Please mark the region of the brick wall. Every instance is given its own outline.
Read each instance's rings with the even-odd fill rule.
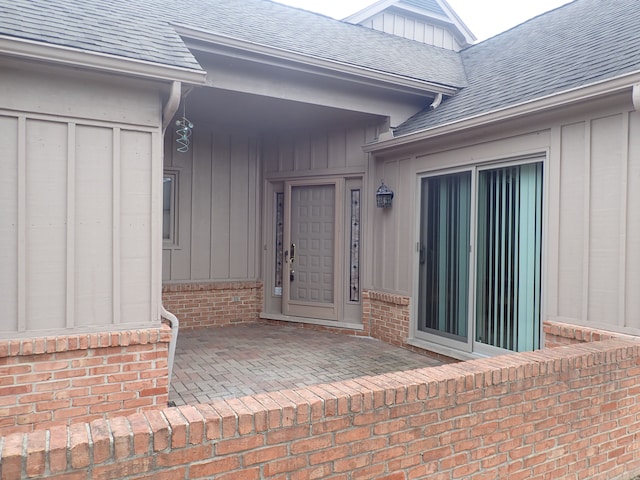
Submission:
[[[112,332],[0,341],[0,436],[15,432],[24,432],[104,418],[112,414],[124,415],[145,409],[166,407],[168,396],[167,346],[172,334],[168,327],[130,331]]]
[[[259,282],[221,282],[217,283],[205,282],[203,283],[173,284],[163,284],[162,298],[164,307],[180,319],[180,329],[204,328],[214,326],[222,326],[241,323],[256,322],[259,318],[259,314],[262,308],[263,285]]]
[[[410,328],[410,297],[401,295],[375,291],[363,291],[362,296],[363,323],[367,329],[368,334],[372,337],[402,348],[431,356],[447,363],[456,362],[458,360],[407,344]]]
[[[640,471],[640,343],[624,338],[582,345],[575,345],[372,377],[204,404],[140,413],[121,418],[27,434],[15,434],[1,440],[2,478],[131,479],[215,478],[219,480],[243,479],[331,480],[366,479],[402,480],[422,478],[441,479],[598,479],[629,478]]]
[[[545,342],[545,348],[553,348],[565,345],[571,345],[612,339],[615,338],[633,338],[627,335],[581,326],[552,321],[544,321],[543,327]]]
[[[410,297],[374,291],[366,291],[362,292],[363,311],[368,312],[368,321],[371,336],[396,346],[404,346],[409,334],[410,310],[409,312]]]

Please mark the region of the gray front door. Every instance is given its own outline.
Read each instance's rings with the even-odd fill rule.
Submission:
[[[285,214],[284,255],[285,266],[283,278],[283,307],[285,315],[332,320],[338,320],[339,297],[336,274],[339,270],[340,245],[337,241],[341,199],[337,182],[328,181],[320,183],[298,182],[290,182],[285,185],[285,203],[288,207]]]

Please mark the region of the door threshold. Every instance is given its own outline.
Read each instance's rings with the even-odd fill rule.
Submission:
[[[312,318],[290,316],[286,315],[261,312],[259,317],[262,319],[283,321],[297,323],[317,325],[341,329],[346,329],[364,331],[364,326],[361,324],[351,323],[347,323],[329,320]]]

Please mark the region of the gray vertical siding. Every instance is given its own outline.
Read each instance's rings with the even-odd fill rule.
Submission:
[[[373,211],[374,227],[373,231],[372,282],[376,288],[413,295],[415,289],[414,268],[416,261],[416,236],[419,194],[417,184],[418,175],[492,161],[507,160],[531,154],[546,158],[544,270],[545,318],[606,328],[615,328],[635,333],[640,331],[640,237],[640,113],[629,111],[626,97],[618,97],[601,109],[569,115],[564,120],[556,118],[531,126],[528,134],[522,127],[510,134],[506,131],[483,143],[449,148],[439,146],[439,152],[414,154],[395,158],[391,156],[376,163],[376,177],[382,177],[395,192],[394,207],[389,211]]]
[[[72,77],[53,69],[44,76],[8,66],[0,74],[4,94],[0,98],[0,135],[3,147],[0,164],[3,173],[0,187],[0,302],[3,306],[3,320],[0,324],[0,336],[32,335],[77,329],[121,328],[158,322],[159,281],[154,278],[153,255],[156,224],[152,218],[160,213],[153,199],[154,183],[160,180],[153,174],[160,167],[160,100],[157,91],[132,89],[101,83],[88,87],[89,82],[77,75]],[[131,101],[121,105],[122,96]]]
[[[165,243],[163,251],[163,282],[200,281],[254,280],[262,277],[262,244],[271,240],[263,240],[263,188],[266,178],[309,177],[357,172],[360,177],[367,168],[367,156],[361,147],[379,134],[376,126],[356,127],[333,131],[320,131],[259,137],[240,131],[223,132],[205,124],[199,124],[194,128],[191,147],[188,153],[177,153],[174,138],[165,142],[165,169],[178,172],[180,178],[178,196],[178,239],[174,245]]]

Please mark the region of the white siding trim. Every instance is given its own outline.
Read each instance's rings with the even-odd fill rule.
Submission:
[[[209,228],[210,248],[213,250],[215,226],[215,209],[217,208],[214,191],[216,172],[214,167],[215,163],[216,135],[210,131],[207,137],[209,142],[210,150],[209,161],[211,165],[210,184],[210,212],[209,219],[210,223]],[[216,267],[215,256],[212,251],[209,261],[209,277],[213,277]],[[193,180],[191,184],[192,202],[193,207],[193,196],[195,188],[193,186]],[[230,272],[230,255],[226,258],[228,259],[227,272]],[[191,228],[192,230],[191,238],[193,238],[193,232],[194,228],[192,224]],[[192,180],[194,177],[193,171],[196,169],[192,168]],[[191,251],[191,255],[193,258],[193,248]]]
[[[27,307],[26,296],[26,211],[27,204],[26,179],[26,116],[18,116],[18,164],[17,168],[18,174],[18,213],[17,217],[18,225],[18,244],[17,248],[18,268],[17,276],[18,284],[18,302],[17,306],[18,314],[18,331],[22,332],[26,331],[26,311]]]
[[[547,160],[545,167],[545,188],[548,193],[546,197],[547,201],[543,208],[547,216],[545,240],[546,261],[543,262],[543,277],[548,280],[543,283],[542,294],[547,300],[541,304],[544,309],[542,319],[548,318],[546,316],[557,317],[559,310],[559,302],[558,287],[560,283],[559,253],[560,249],[560,201],[562,180],[561,176],[562,148],[562,125],[557,125],[551,129],[551,147],[548,151]]]
[[[75,207],[76,193],[75,189],[76,163],[76,123],[69,123],[67,129],[67,194],[66,217],[66,328],[73,328],[75,325]]]
[[[121,321],[121,235],[120,231],[121,213],[121,129],[117,127],[113,129],[113,179],[112,183],[113,193],[112,197],[113,205],[112,217],[113,221],[112,228],[113,235],[112,240],[112,284],[113,306],[113,324],[119,324]]]
[[[161,304],[162,260],[162,227],[161,223],[162,215],[162,193],[163,171],[163,160],[162,156],[163,148],[162,135],[156,130],[151,136],[152,145],[151,150],[151,231],[151,260],[150,271],[151,279],[150,283],[151,291],[150,295],[151,303],[151,320],[155,321],[159,319],[159,308]]]
[[[590,239],[591,235],[590,228],[591,204],[591,138],[592,122],[590,120],[585,123],[585,144],[584,171],[585,177],[584,182],[583,203],[584,207],[583,214],[584,235],[583,244],[583,273],[582,308],[581,319],[585,321],[589,321],[589,302],[590,280]]]
[[[629,166],[630,126],[629,113],[624,112],[622,119],[621,146],[622,144],[621,155],[620,204],[619,260],[618,274],[619,276],[618,305],[618,317],[617,322],[619,326],[626,326],[626,306],[627,290],[626,286],[627,274],[627,251],[628,199],[628,170]]]

